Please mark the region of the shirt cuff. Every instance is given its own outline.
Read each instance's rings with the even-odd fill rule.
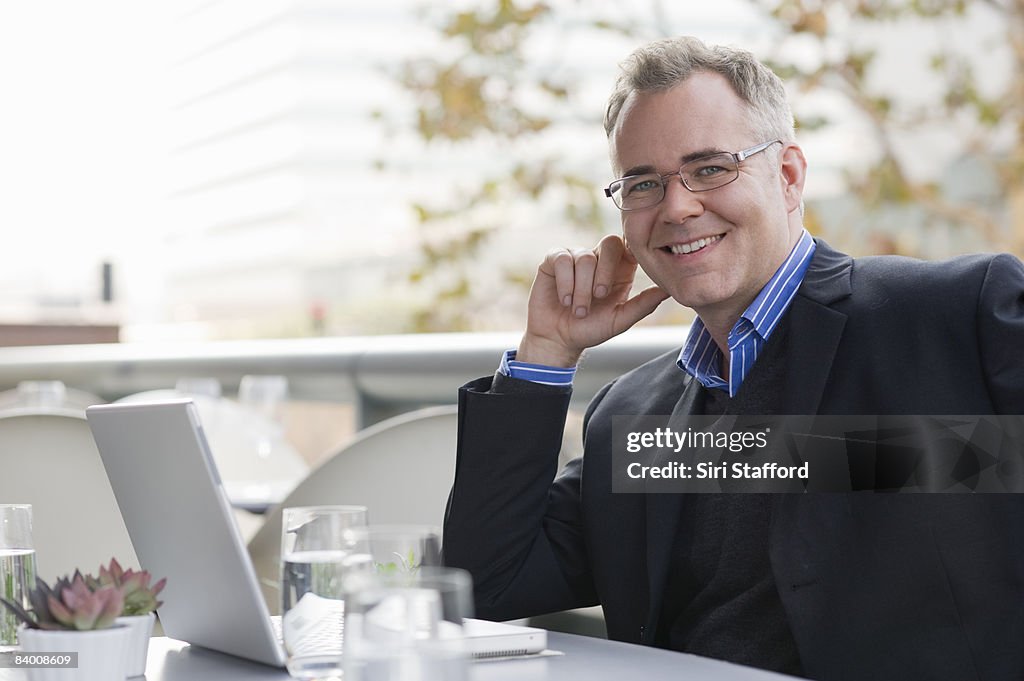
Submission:
[[[567,368],[542,365],[516,361],[516,350],[508,350],[503,354],[498,371],[502,374],[511,378],[529,381],[545,385],[560,386],[572,386],[576,370],[576,366]]]

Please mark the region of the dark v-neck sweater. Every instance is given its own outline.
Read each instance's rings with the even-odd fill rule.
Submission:
[[[799,655],[778,593],[769,559],[768,547],[771,507],[769,494],[743,493],[687,494],[672,553],[670,569],[656,639],[657,645],[705,656],[796,675],[802,674]],[[771,414],[775,386],[783,368],[776,359],[786,334],[784,324],[780,324],[734,399],[722,390],[702,388],[695,410],[704,415],[735,414]]]

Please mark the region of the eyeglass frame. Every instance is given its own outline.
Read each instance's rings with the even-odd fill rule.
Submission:
[[[684,162],[677,171],[663,175],[655,173],[643,173],[621,177],[612,181],[604,190],[606,197],[611,198],[619,210],[626,212],[647,209],[658,205],[665,199],[668,179],[674,176],[679,176],[683,186],[692,193],[702,193],[723,187],[736,181],[739,177],[739,165],[752,156],[764,151],[776,143],[783,144],[782,139],[773,139],[736,152],[717,152],[703,156]],[[683,167],[718,155],[726,155],[731,157],[736,165],[736,174],[725,183],[704,189],[694,189],[690,187],[683,173]],[[612,187],[631,178],[644,176],[645,175],[658,175],[662,189],[662,196],[658,201],[647,206],[632,208],[624,208],[616,202],[612,192]]]

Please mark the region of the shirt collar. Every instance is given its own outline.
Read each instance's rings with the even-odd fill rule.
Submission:
[[[748,321],[763,340],[767,340],[789,303],[796,290],[802,282],[804,273],[815,248],[814,241],[806,229],[802,229],[800,237],[785,260],[772,277],[742,314],[740,318]]]
[[[815,249],[815,243],[806,229],[802,229],[800,237],[785,260],[742,314],[730,332],[728,342],[731,351],[743,342],[750,333],[755,333],[763,340],[767,340],[784,313],[800,285]],[[677,360],[679,367],[699,379],[715,377],[720,382],[720,353],[709,332],[701,319],[696,317]]]

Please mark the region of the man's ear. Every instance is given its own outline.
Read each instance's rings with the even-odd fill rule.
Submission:
[[[780,154],[781,165],[780,174],[780,181],[788,214],[801,209],[804,185],[806,177],[807,163],[800,146],[795,143],[791,142],[785,144]]]

